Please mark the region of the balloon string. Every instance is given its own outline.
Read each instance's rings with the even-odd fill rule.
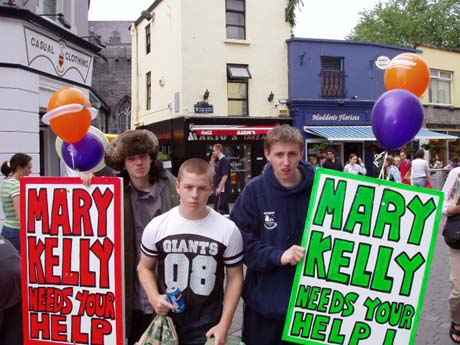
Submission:
[[[388,155],[388,153],[386,150],[385,154],[383,162],[382,161],[382,166],[381,171],[379,177],[379,179],[384,179],[384,175],[385,163],[387,159]]]

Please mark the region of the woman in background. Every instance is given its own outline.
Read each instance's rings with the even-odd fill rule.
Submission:
[[[428,162],[424,158],[424,149],[418,149],[415,154],[415,158],[411,164],[411,184],[418,186],[425,187],[431,184],[431,180]]]
[[[2,228],[1,235],[12,243],[15,248],[19,251],[20,235],[19,237],[20,223],[20,188],[19,181],[21,177],[30,175],[32,168],[32,159],[29,155],[21,153],[16,153],[10,159],[9,163],[6,161],[2,164],[1,169],[2,174],[6,177],[0,185],[0,197],[5,217],[4,223]]]
[[[352,153],[351,155],[350,153],[348,164],[345,165],[344,170],[344,171],[349,173],[354,174],[366,175],[366,170],[362,161],[356,154]]]

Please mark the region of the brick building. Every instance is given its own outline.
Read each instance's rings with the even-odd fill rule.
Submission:
[[[98,125],[103,131],[111,133],[120,133],[129,128],[131,120],[131,37],[129,29],[131,21],[89,21],[89,33],[95,43],[101,43],[104,47],[101,53],[105,58],[96,58],[94,64],[93,85],[95,90],[103,99],[109,107],[109,111],[104,116],[100,116]]]

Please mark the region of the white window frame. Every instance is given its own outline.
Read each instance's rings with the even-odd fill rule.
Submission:
[[[444,70],[440,69],[432,68],[434,69],[430,69],[431,79],[431,80],[428,92],[428,100],[429,104],[445,106],[452,106],[453,104],[453,75],[453,71]],[[430,98],[430,94],[432,86],[432,83],[433,79],[436,80],[449,82],[450,94],[450,103],[439,103],[435,102],[431,99]],[[441,76],[441,72],[448,73],[450,74],[450,78],[442,77]],[[435,72],[438,75],[434,75]]]

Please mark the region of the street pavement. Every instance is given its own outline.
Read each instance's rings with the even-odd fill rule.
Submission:
[[[424,310],[417,337],[416,345],[449,345],[454,344],[450,339],[448,335],[450,324],[448,305],[448,297],[450,293],[450,288],[449,273],[450,269],[446,246],[442,237],[440,235],[437,246],[435,257],[432,266],[431,276],[429,290],[426,297]],[[242,301],[240,303],[232,325],[227,345],[239,345],[240,341],[242,321]]]

